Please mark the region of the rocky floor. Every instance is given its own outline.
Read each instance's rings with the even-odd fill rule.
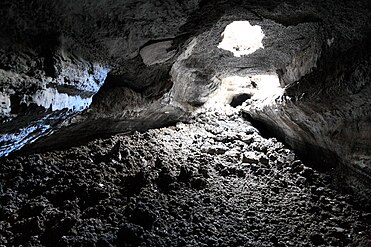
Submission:
[[[108,139],[100,139],[85,145],[64,150],[0,160],[0,246],[314,246],[371,246],[371,213],[357,207],[350,195],[337,191],[329,173],[320,173],[303,164],[289,149],[273,138],[263,138],[257,130],[239,116],[237,110],[226,113],[212,111],[199,113],[190,124],[179,123],[175,126],[129,135],[118,135]]]

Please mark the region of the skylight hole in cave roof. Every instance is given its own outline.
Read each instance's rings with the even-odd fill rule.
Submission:
[[[223,39],[217,48],[229,51],[233,53],[235,57],[240,57],[244,55],[248,55],[253,53],[261,48],[264,49],[262,41],[264,37],[264,34],[260,25],[251,25],[249,21],[235,21],[228,25],[227,25],[222,35]]]

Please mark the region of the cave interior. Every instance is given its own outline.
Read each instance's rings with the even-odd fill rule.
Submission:
[[[68,0],[51,2],[46,0],[3,0],[0,4],[0,246],[371,246],[371,4],[369,0],[325,0],[321,1],[275,0],[188,0],[124,0]]]

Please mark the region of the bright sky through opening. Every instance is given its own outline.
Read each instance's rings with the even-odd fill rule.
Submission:
[[[264,48],[262,41],[264,37],[264,34],[260,26],[256,25],[252,26],[248,21],[235,21],[230,24],[226,26],[225,30],[222,35],[223,39],[221,43],[218,46],[218,48],[230,51],[237,57],[250,54],[261,48],[265,49]]]

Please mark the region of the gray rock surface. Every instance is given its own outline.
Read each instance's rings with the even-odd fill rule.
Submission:
[[[6,245],[61,246],[214,246],[369,246],[371,229],[370,204],[358,204],[355,196],[339,190],[331,172],[321,173],[307,166],[289,149],[274,138],[264,138],[256,131],[251,135],[252,126],[238,115],[238,109],[227,115],[224,111],[208,111],[198,112],[197,118],[189,123],[178,123],[174,126],[125,135],[116,135],[106,139],[98,139],[81,146],[58,151],[0,159],[0,243]],[[268,163],[259,161],[244,163],[241,156],[232,156],[225,152],[203,152],[203,147],[222,146],[236,153],[253,152],[259,157],[272,156]],[[249,144],[243,142],[241,133],[254,136],[254,141]],[[220,127],[229,133],[239,133],[226,142],[224,132],[219,132]]]
[[[3,0],[0,6],[0,155],[6,155],[27,145],[28,150],[65,146],[97,136],[159,127],[190,118],[191,114],[204,104],[229,103],[234,96],[242,93],[250,100],[244,110],[250,117],[266,125],[293,147],[301,151],[314,150],[315,155],[345,166],[361,175],[364,180],[370,181],[370,58],[369,40],[371,9],[369,0],[345,1],[298,1],[294,0],[240,1],[177,1],[107,0],[89,1]],[[253,25],[260,26],[264,34],[261,48],[251,54],[235,57],[232,52],[218,48],[225,28],[234,21],[248,21]],[[273,81],[284,87],[279,98],[261,92],[268,90]]]
[[[336,167],[340,170],[346,168],[349,173],[356,173],[361,176],[361,180],[368,181],[371,177],[371,124],[370,119],[371,105],[368,100],[371,90],[370,64],[371,58],[369,40],[364,43],[360,43],[349,51],[341,55],[325,72],[317,70],[305,78],[287,87],[285,93],[277,98],[265,101],[251,100],[243,111],[253,118],[262,122],[271,130],[271,134],[278,136],[295,149],[300,150],[303,155],[313,160],[319,168],[328,164]],[[315,79],[323,85],[327,85],[326,89],[312,84]],[[337,166],[340,162],[343,166]]]
[[[4,1],[0,21],[2,35],[1,40],[1,88],[2,150],[3,155],[52,132],[57,132],[54,140],[43,139],[38,146],[48,146],[54,142],[64,143],[102,133],[114,133],[130,130],[139,125],[137,129],[162,126],[186,117],[198,106],[202,105],[219,86],[223,78],[235,75],[243,76],[268,72],[273,74],[278,69],[284,70],[296,56],[302,57],[306,64],[299,68],[289,68],[285,81],[294,80],[310,70],[315,64],[319,47],[317,33],[319,26],[315,23],[305,23],[287,28],[267,18],[262,18],[256,11],[263,13],[279,3],[273,1],[267,5],[252,3],[225,3],[221,1],[210,4],[189,1],[176,4],[166,1],[134,1],[126,2],[101,0],[93,3],[86,1],[67,1],[51,3],[44,1]],[[265,35],[263,42],[264,48],[251,57],[246,56],[236,59],[232,53],[218,48],[224,28],[234,20],[249,20],[254,25],[261,25]],[[295,54],[313,40],[308,56]],[[89,107],[93,95],[97,92],[104,82],[103,86],[93,100],[93,105]],[[65,116],[53,122],[54,115]],[[78,113],[88,107],[88,112]],[[248,6],[252,9],[240,11]]]

